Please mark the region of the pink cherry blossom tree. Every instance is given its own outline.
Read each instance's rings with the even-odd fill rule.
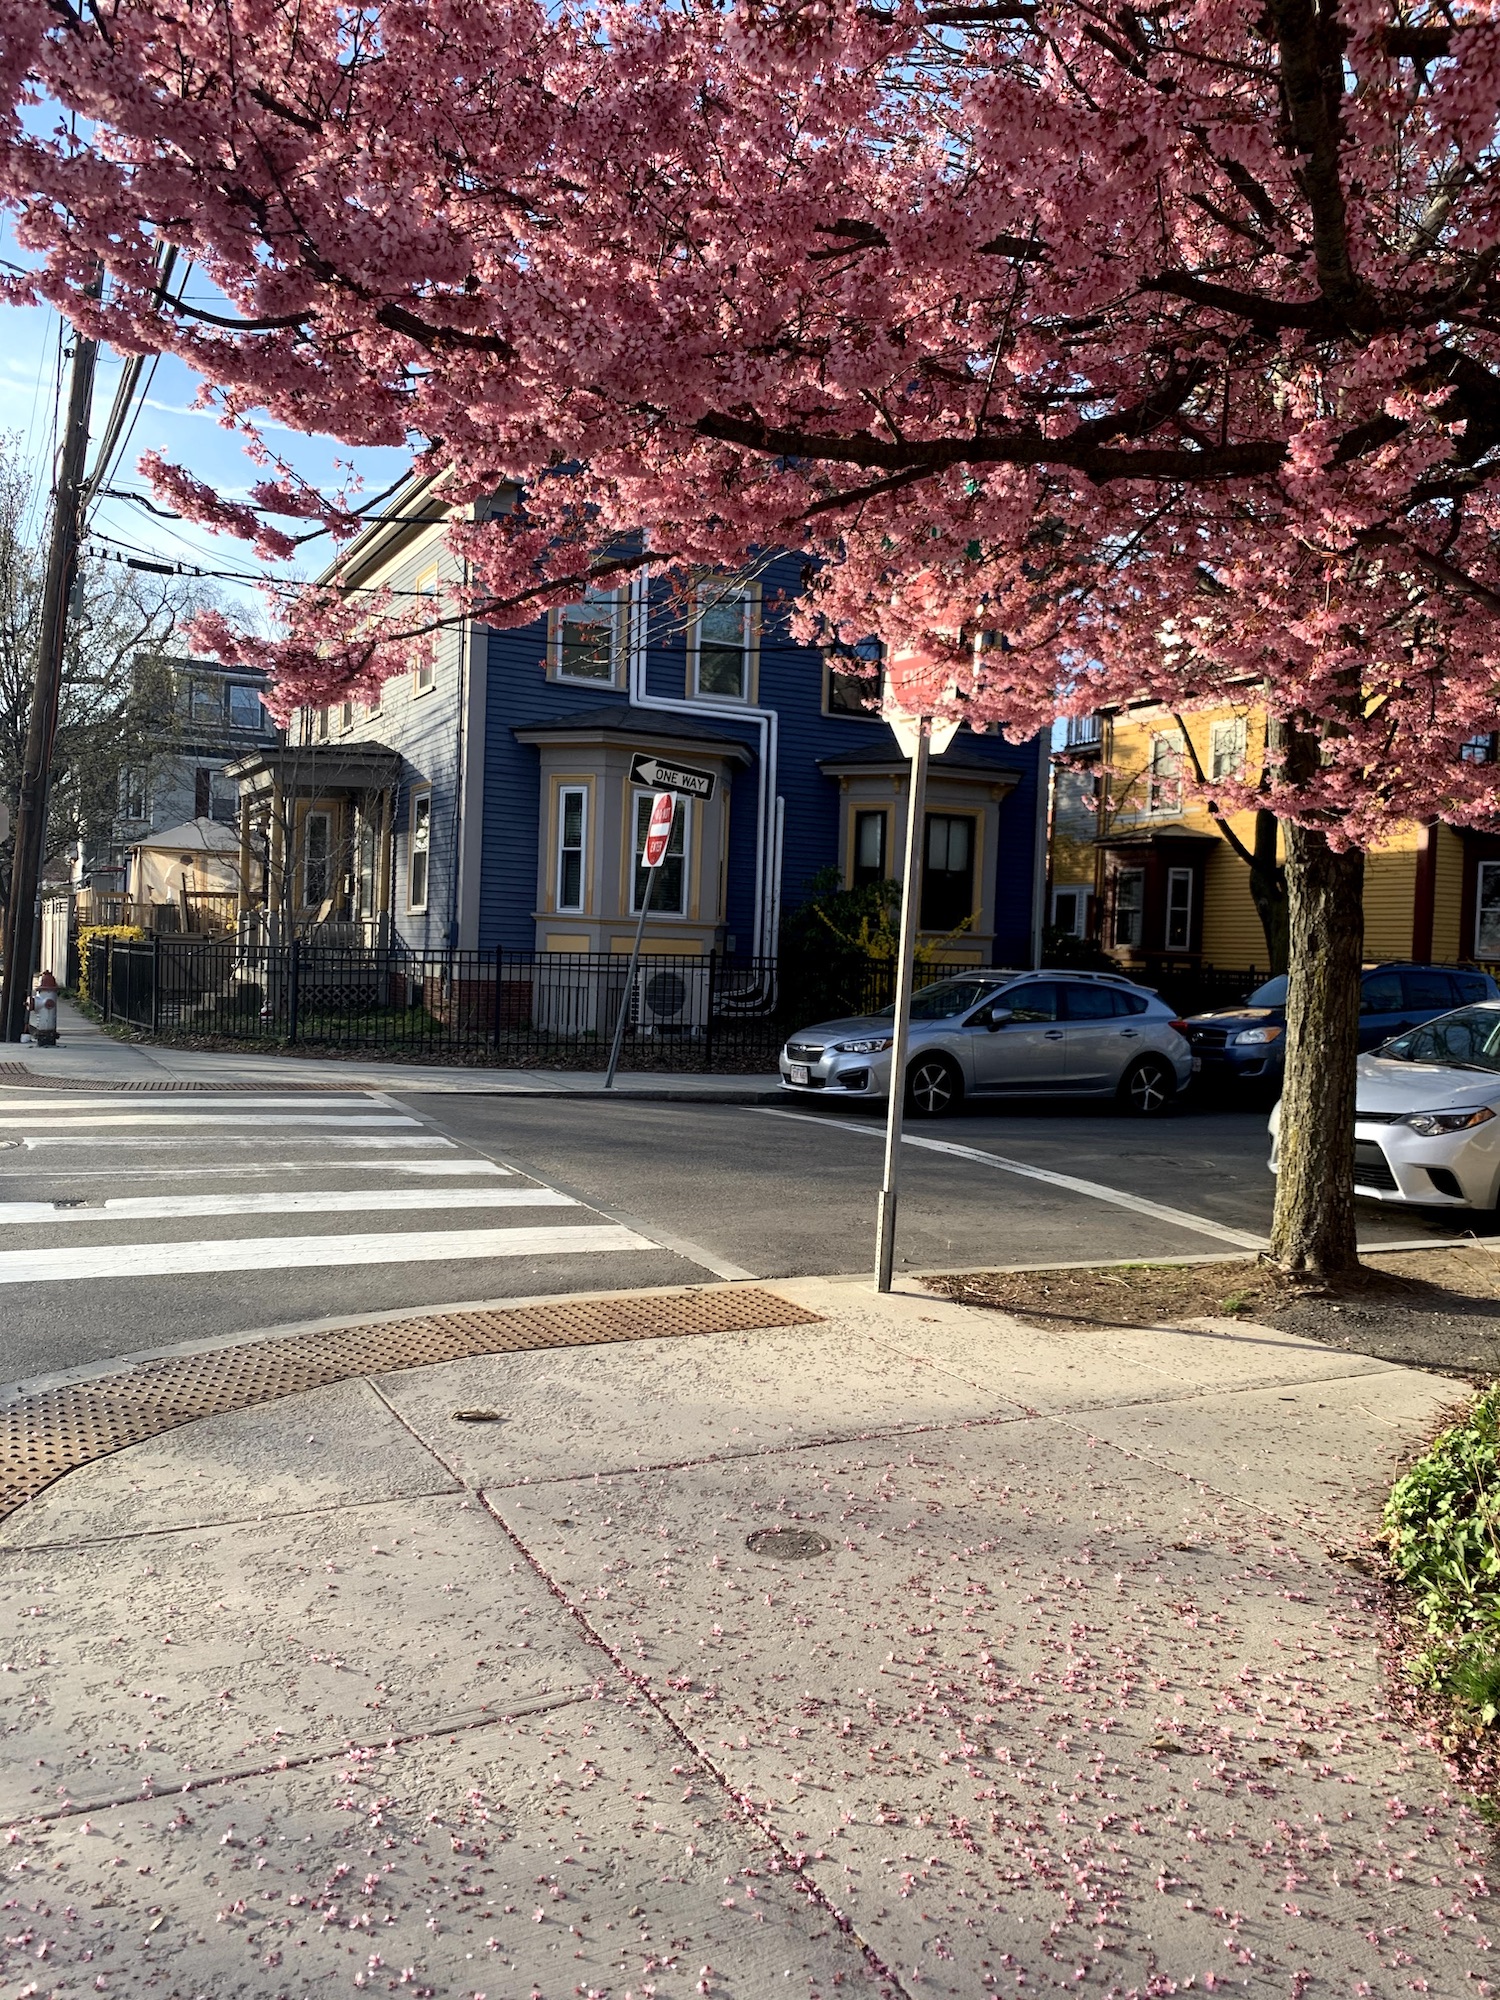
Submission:
[[[361,445],[407,443],[461,503],[521,481],[520,508],[455,527],[474,584],[460,610],[503,624],[642,560],[675,572],[741,564],[770,544],[810,550],[803,630],[897,638],[946,657],[963,712],[1023,734],[1058,711],[1143,694],[1189,709],[1258,686],[1278,728],[1270,770],[1246,774],[1244,799],[1284,822],[1294,977],[1274,1254],[1288,1272],[1338,1281],[1356,1269],[1350,1173],[1362,848],[1404,816],[1486,821],[1500,808],[1494,767],[1460,761],[1460,743],[1495,722],[1500,454],[1500,31],[1495,0],[1016,0],[989,5],[523,0],[368,0],[0,0],[0,194],[36,267],[7,281],[12,298],[48,300],[119,347],[179,354],[267,472],[246,507],[163,465],[149,468],[177,507],[277,554],[294,544],[283,522],[347,533],[358,512],[348,496],[307,494],[268,449],[254,413]],[[354,609],[324,593],[297,607],[274,654],[287,702],[378,679],[418,640],[392,605]],[[205,282],[184,298],[159,283],[158,246],[172,243]],[[97,258],[108,276],[102,303],[84,295]]]

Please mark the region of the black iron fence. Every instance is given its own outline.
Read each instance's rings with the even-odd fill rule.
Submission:
[[[1165,968],[1153,973],[1136,973],[1129,975],[1154,988],[1181,1015],[1190,1015],[1237,1006],[1270,977],[1270,973],[1252,968],[1243,971],[1216,967]]]
[[[604,1068],[619,1010],[627,1014],[621,1066],[635,1070],[763,1073],[774,1069],[778,1049],[789,1031],[832,1016],[873,1011],[892,998],[893,966],[885,960],[786,975],[773,960],[653,955],[643,958],[632,979],[625,955],[481,951],[428,954],[304,942],[278,947],[229,940],[207,943],[160,936],[144,940],[100,939],[89,945],[88,989],[102,1015],[165,1036],[366,1051],[394,1057],[530,1068]],[[922,969],[923,981],[966,967],[930,966]]]
[[[417,1059],[522,1068],[604,1068],[619,1009],[627,1014],[621,1066],[638,1071],[761,1073],[771,1071],[787,1034],[821,1021],[876,1011],[893,998],[893,962],[842,954],[774,960],[655,954],[642,959],[632,980],[626,955],[545,953],[500,950],[430,953],[306,939],[278,947],[241,939],[205,941],[157,935],[146,939],[97,938],[88,943],[87,991],[102,1015],[162,1036],[276,1046],[296,1045]],[[1183,1014],[1235,1003],[1264,975],[1195,968],[1158,976],[1161,995]],[[918,984],[974,967],[926,963],[918,968]]]

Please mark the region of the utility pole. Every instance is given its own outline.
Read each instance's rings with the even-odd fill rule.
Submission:
[[[82,486],[98,343],[75,332],[66,419],[43,592],[37,660],[17,806],[10,890],[4,929],[4,990],[0,1013],[0,1039],[16,1043],[26,1028],[26,1006],[33,967],[52,751],[57,726],[70,599],[76,575],[82,520]],[[102,286],[102,274],[97,274],[87,295],[97,297]]]

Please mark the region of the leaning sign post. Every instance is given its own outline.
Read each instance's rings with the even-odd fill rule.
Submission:
[[[628,972],[617,1015],[604,1088],[612,1088],[617,1068],[643,941],[643,934],[657,873],[666,855],[673,827],[675,808],[675,793],[663,790],[654,798],[645,841],[644,858],[646,881]]]
[[[889,698],[884,713],[910,766],[900,923],[897,952],[892,1051],[883,1173],[878,1205],[875,1289],[885,1294],[892,1289],[901,1148],[904,1122],[906,1051],[910,1019],[921,874],[920,861],[925,832],[925,798],[929,754],[941,754],[957,731],[957,720],[933,720],[930,687],[935,661],[914,649],[895,648],[891,654],[888,669]]]

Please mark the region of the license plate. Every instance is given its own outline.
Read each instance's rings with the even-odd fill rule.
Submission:
[[[809,1066],[804,1063],[791,1063],[789,1070],[791,1084],[806,1086],[809,1082]]]
[[[1202,1068],[1202,1058],[1198,1056],[1194,1056],[1191,1061],[1192,1072],[1196,1074],[1201,1072]]]

